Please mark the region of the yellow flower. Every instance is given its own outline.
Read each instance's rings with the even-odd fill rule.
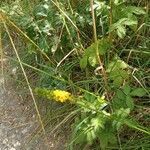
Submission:
[[[61,90],[54,90],[50,93],[52,93],[52,96],[54,100],[62,102],[62,103],[68,101],[66,100],[71,100],[72,96],[71,97],[71,93]]]

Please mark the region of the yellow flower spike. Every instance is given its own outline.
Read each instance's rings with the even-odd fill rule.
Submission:
[[[61,90],[54,90],[50,93],[52,93],[52,96],[55,101],[56,101],[63,102],[61,103],[68,101],[66,100],[71,100],[72,96],[71,93]]]

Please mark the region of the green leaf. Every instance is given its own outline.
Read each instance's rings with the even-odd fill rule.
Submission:
[[[89,102],[93,102],[92,103],[96,100],[97,97],[89,93],[85,92],[84,95],[85,100]]]
[[[85,52],[83,57],[80,61],[80,66],[82,69],[86,68],[87,64],[87,60],[88,60],[90,65],[93,67],[95,67],[95,66],[97,63],[96,49],[98,49],[100,55],[104,55],[106,52],[110,47],[110,45],[108,39],[104,39],[104,38],[100,40],[98,40],[90,45],[86,50],[85,48]]]
[[[98,63],[97,62],[96,56],[90,56],[88,60],[89,60],[89,64],[93,67],[96,67],[94,66]]]
[[[137,29],[138,20],[137,17],[133,14],[131,15],[130,13],[129,19],[130,20],[124,23],[129,26],[135,33]]]
[[[99,40],[97,40],[97,41],[93,43],[86,49],[85,50],[85,54],[88,58],[89,57],[95,53],[96,55],[96,50],[99,44]]]
[[[110,26],[110,28],[109,32],[111,32],[115,30],[117,31],[117,35],[121,38],[124,38],[126,34],[126,26],[132,27],[133,26],[137,25],[138,22],[136,17],[130,9],[131,12],[128,12],[127,10],[127,13],[125,8],[124,12],[125,11],[127,15],[123,16],[125,17],[118,20],[118,21]]]
[[[132,96],[136,96],[141,97],[146,95],[146,91],[142,88],[137,88],[133,90],[130,94]]]
[[[104,39],[99,40],[98,45],[99,53],[100,55],[104,55],[108,50],[111,46],[111,44],[110,44],[108,39],[106,38],[102,38]]]
[[[114,3],[115,5],[119,5],[125,2],[127,0],[114,0]]]
[[[117,5],[119,5],[120,0],[114,0],[114,4]]]
[[[101,39],[100,39],[90,45],[85,51],[85,56],[86,54],[89,58],[92,54],[93,55],[94,52],[96,55],[96,50],[98,47],[99,53],[100,55],[104,55],[109,48],[110,48],[110,44],[107,38],[103,38]]]
[[[122,86],[121,85],[125,79],[127,79],[129,76],[127,71],[123,70],[118,68],[118,70],[116,67],[116,69],[111,72],[110,71],[109,78],[113,80],[113,85],[116,87]]]
[[[39,40],[39,46],[43,51],[48,52],[49,50],[49,45],[47,43],[46,39],[43,37],[42,36]]]
[[[127,92],[131,91],[129,90],[131,89],[127,89],[125,94],[125,92],[123,88],[122,90],[117,90],[116,94],[112,101],[113,108],[117,110],[121,108],[128,108],[133,109],[134,107],[134,103],[132,97],[129,95],[130,93]],[[128,93],[127,95],[126,93]]]
[[[79,122],[75,127],[75,131],[74,129],[75,132],[79,131],[82,127],[82,125],[83,127],[85,123],[86,125],[89,120],[89,115],[87,118],[86,116],[83,120],[79,120]]]
[[[123,26],[118,26],[117,31],[117,33],[120,38],[124,38],[126,34],[126,28]]]
[[[130,113],[130,109],[128,108],[121,108],[115,112],[115,114],[116,120],[123,123],[124,119],[127,118]]]
[[[100,128],[104,128],[104,123],[105,119],[104,121],[103,117],[103,115],[101,119],[98,115],[96,118],[92,118],[91,121],[91,125],[95,131],[95,132],[99,130]]]
[[[123,92],[127,95],[129,95],[131,90],[131,88],[127,83],[123,88]]]
[[[134,103],[132,98],[130,97],[132,96],[128,96],[126,97],[126,101],[127,107],[129,107],[132,111],[134,107]]]
[[[113,84],[115,87],[120,87],[122,84],[124,79],[122,77],[118,77],[114,79]]]
[[[91,129],[92,130],[88,129],[91,131],[87,131],[87,140],[91,145],[92,143],[92,142],[96,137],[95,132]]]
[[[126,96],[123,92],[122,90],[117,90],[117,92],[112,101],[112,103],[113,109],[117,110],[121,108],[126,108],[126,101],[125,103]]]
[[[94,67],[95,67],[95,66],[97,63],[96,49],[98,49],[100,55],[104,55],[106,52],[110,47],[110,45],[108,39],[100,39],[102,40],[98,40],[90,45],[86,50],[85,48],[85,52],[83,57],[80,61],[80,66],[82,69],[86,68],[87,64],[87,60],[88,60],[90,65]]]
[[[80,61],[80,65],[81,69],[82,69],[86,68],[87,64],[87,59],[88,57],[87,56],[83,56],[83,57]]]
[[[128,6],[127,8],[127,12],[130,12],[131,14],[131,12],[136,14],[139,15],[146,14],[146,12],[140,7],[132,6]]]
[[[118,90],[116,94],[117,96],[117,98],[125,100],[126,95],[125,94],[122,90]]]
[[[129,119],[131,120],[127,119],[125,120],[125,124],[131,128],[135,129],[136,130],[147,134],[150,135],[150,129],[140,125],[136,120],[133,120]]]
[[[137,25],[138,21],[137,23],[137,18],[136,20],[134,19],[133,21],[133,18],[128,18],[124,23],[124,24],[129,26],[136,25]]]
[[[114,70],[124,69],[128,68],[129,65],[118,57],[117,56],[113,59],[114,60],[109,63],[106,71],[109,72],[113,71]],[[117,70],[116,72],[118,72]]]
[[[117,141],[114,130],[114,128],[112,128],[112,122],[109,120],[107,120],[105,124],[105,128],[100,131],[98,136],[100,139],[100,144],[101,150],[106,150],[108,145],[111,144],[115,144]]]

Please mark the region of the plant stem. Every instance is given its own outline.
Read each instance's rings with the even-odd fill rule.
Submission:
[[[97,40],[97,36],[96,23],[95,15],[93,6],[94,0],[90,0],[91,13],[92,13],[93,26],[94,40],[95,43]]]
[[[45,128],[42,120],[41,115],[38,108],[37,103],[35,99],[35,95],[34,97],[33,91],[31,87],[27,76],[24,68],[19,55],[17,51],[16,47],[10,34],[7,26],[4,19],[2,17],[2,21],[7,34],[8,34],[8,36],[10,40],[11,44],[13,48],[17,58],[20,65],[20,67],[22,71],[28,87],[29,91],[35,107],[35,109],[37,113],[40,124],[43,131],[43,133],[45,136],[47,144],[48,144],[48,140],[46,134]]]
[[[103,64],[99,54],[98,44],[97,40],[97,36],[96,23],[95,15],[93,6],[94,2],[94,0],[90,0],[90,4],[92,16],[93,24],[93,30],[94,38],[94,42],[97,43],[96,46],[96,54],[97,60],[99,64],[100,68],[101,66],[101,71],[104,83],[106,92],[108,91],[108,87],[107,78],[106,72],[103,66]],[[108,96],[107,97],[108,99]]]
[[[113,15],[112,10],[113,4],[112,0],[110,0],[109,7],[110,5],[109,18],[109,26],[111,26],[113,22]],[[112,43],[112,34],[113,33],[109,32],[109,42]]]
[[[4,71],[4,60],[3,53],[2,40],[2,24],[0,24],[0,57],[1,69],[1,73],[3,80],[2,81],[2,85],[5,90],[5,84]],[[0,15],[0,19],[1,21],[1,17]]]

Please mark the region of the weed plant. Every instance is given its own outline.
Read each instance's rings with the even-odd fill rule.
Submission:
[[[150,39],[149,0],[140,1],[128,0],[66,0],[44,0],[40,1],[36,0],[32,1],[28,0],[17,0],[15,1],[2,1],[0,10],[1,32],[2,37],[9,39],[17,58],[16,63],[19,63],[32,98],[41,124],[41,128],[45,135],[54,133],[64,128],[69,131],[67,136],[71,137],[66,148],[72,150],[81,149],[85,150],[90,149],[103,149],[118,149],[122,150],[129,149],[138,149],[148,150],[150,146],[149,140],[150,136],[149,122],[150,118],[149,113],[150,95],[149,80],[150,72],[149,68],[150,62]],[[19,42],[24,46],[18,47],[14,35],[20,38]],[[34,84],[32,83],[33,77],[29,77],[33,72],[36,76]],[[36,101],[34,94],[39,95],[41,100]]]

